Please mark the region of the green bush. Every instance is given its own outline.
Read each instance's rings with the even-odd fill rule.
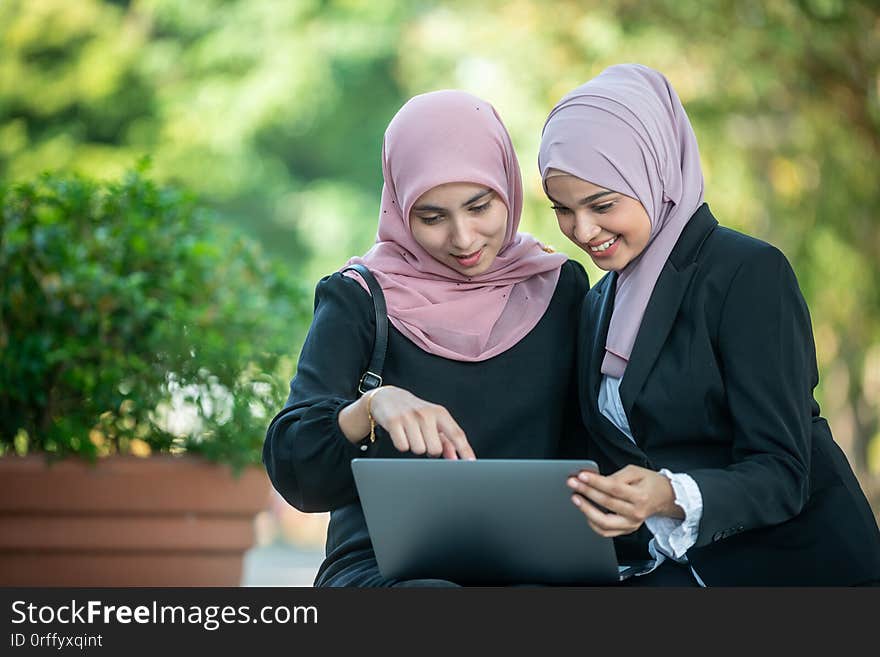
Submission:
[[[305,291],[291,282],[278,264],[267,261],[253,243],[221,227],[185,193],[156,185],[146,178],[143,166],[119,182],[101,183],[80,178],[45,174],[35,182],[0,188],[0,454],[44,452],[57,457],[78,455],[94,459],[112,453],[194,452],[235,467],[258,462],[267,421],[282,405],[296,347],[308,320]]]

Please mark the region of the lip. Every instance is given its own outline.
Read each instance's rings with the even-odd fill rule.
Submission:
[[[598,246],[608,241],[608,238],[597,243],[588,244],[587,253],[594,258],[607,258],[613,256],[616,252],[621,240],[620,234],[618,235],[614,243],[604,251],[594,251],[588,247],[593,246]]]
[[[473,267],[480,261],[483,252],[483,248],[469,254],[462,256],[453,255],[460,265],[467,268]]]

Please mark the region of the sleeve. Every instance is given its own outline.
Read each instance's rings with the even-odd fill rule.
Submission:
[[[267,431],[263,449],[263,460],[273,486],[291,504],[302,511],[319,512],[331,510],[354,501],[357,496],[350,465],[351,458],[366,455],[345,437],[338,425],[337,416],[343,408],[358,398],[358,382],[369,361],[372,347],[375,321],[370,297],[356,281],[337,273],[322,280],[316,288],[314,317],[302,349],[285,408],[273,419]]]
[[[746,259],[733,277],[722,307],[717,336],[719,362],[727,396],[729,418],[733,433],[731,449],[732,465],[726,468],[688,471],[702,493],[703,509],[697,548],[751,529],[783,523],[800,512],[808,497],[811,445],[811,409],[812,391],[818,378],[810,317],[793,271],[782,253],[769,245],[765,245],[752,256]]]
[[[680,473],[673,473],[664,468],[659,472],[670,480],[675,496],[675,503],[686,513],[683,520],[662,516],[652,516],[646,519],[646,525],[654,536],[657,546],[664,555],[669,556],[677,560],[682,558],[690,548],[697,542],[699,526],[702,515],[702,498],[697,484],[689,475]]]

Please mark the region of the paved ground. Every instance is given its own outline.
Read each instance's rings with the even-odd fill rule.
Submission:
[[[323,559],[323,551],[311,551],[298,549],[282,542],[278,542],[269,545],[253,548],[245,554],[243,570],[242,586],[280,586],[307,587],[311,586],[316,572]]]

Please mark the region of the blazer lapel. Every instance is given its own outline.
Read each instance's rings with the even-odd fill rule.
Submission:
[[[620,388],[621,401],[628,418],[630,418],[633,404],[655,362],[672,327],[685,293],[696,269],[696,264],[692,264],[682,271],[678,271],[667,261],[658,279],[642,320]]]
[[[635,401],[645,382],[662,348],[671,329],[689,285],[697,268],[696,258],[704,241],[718,224],[704,203],[689,221],[661,272],[646,308],[620,388],[621,401],[628,418],[632,418],[631,412]]]
[[[602,414],[598,407],[598,396],[602,378],[601,366],[605,353],[605,345],[614,303],[618,273],[612,272],[587,294],[583,308],[583,339],[581,344],[580,389],[582,416],[594,439],[602,442],[602,449],[618,463],[636,463],[647,466],[647,459],[644,453],[606,417]]]

